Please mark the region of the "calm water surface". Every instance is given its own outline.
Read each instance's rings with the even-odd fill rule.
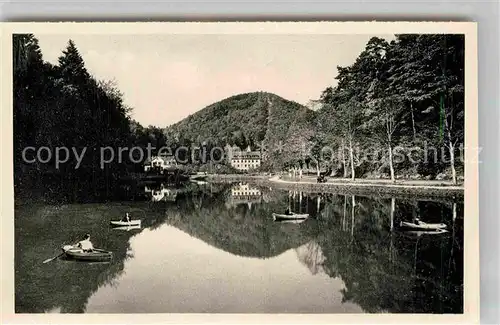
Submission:
[[[378,313],[460,313],[463,309],[463,201],[451,199],[436,201],[413,198],[355,196],[278,190],[253,184],[238,183],[234,184],[192,184],[182,187],[154,185],[124,189],[123,200],[105,203],[52,205],[23,204],[17,201],[15,220],[16,250],[15,260],[16,313],[204,313]],[[114,252],[114,259],[108,263],[85,263],[59,259],[44,265],[43,260],[58,255],[62,245],[73,243],[87,232],[91,233],[94,246]],[[450,232],[441,235],[401,232],[397,226],[402,219],[410,221],[417,216],[427,222],[445,222]],[[272,219],[272,212],[283,212],[286,208],[310,214],[313,218],[299,224],[276,223]],[[142,221],[141,229],[111,229],[108,221],[119,219],[126,211]]]

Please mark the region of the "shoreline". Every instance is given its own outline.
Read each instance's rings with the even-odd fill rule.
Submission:
[[[270,186],[287,190],[300,190],[310,192],[326,192],[335,193],[339,192],[347,194],[374,194],[417,195],[421,195],[433,197],[445,196],[446,197],[455,196],[464,198],[464,185],[454,185],[449,182],[443,181],[407,180],[398,180],[394,184],[390,180],[364,179],[358,179],[354,181],[347,179],[334,179],[324,183],[317,183],[312,177],[306,177],[300,180],[288,180],[279,178],[279,176],[249,175],[208,175],[206,180],[221,181],[255,181]]]

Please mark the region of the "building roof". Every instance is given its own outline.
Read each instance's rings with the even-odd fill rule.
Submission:
[[[261,153],[257,151],[253,151],[249,152],[241,152],[235,153],[232,157],[232,159],[261,159]]]
[[[144,162],[144,164],[149,164],[153,161],[151,160],[159,159],[163,160],[164,163],[169,163],[176,160],[174,156],[151,156],[153,157],[148,157]]]

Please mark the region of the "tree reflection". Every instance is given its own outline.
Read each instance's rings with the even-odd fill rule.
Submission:
[[[153,230],[164,224],[169,224],[217,248],[238,256],[269,258],[294,249],[299,261],[308,267],[312,274],[324,273],[333,278],[340,278],[344,283],[343,300],[358,304],[367,312],[418,313],[455,313],[463,311],[463,204],[459,200],[448,203],[389,197],[371,197],[273,190],[255,185],[239,188],[252,195],[242,195],[227,184],[212,184],[202,187],[193,186],[176,189],[175,200],[153,201],[149,199],[103,204],[16,207],[16,312],[48,312],[83,313],[88,299],[99,287],[113,283],[123,272],[127,259],[133,258],[130,248],[130,239],[143,230],[115,231],[109,228],[109,220],[128,212],[141,219],[143,228]],[[46,264],[41,263],[44,259],[57,254],[62,244],[71,242],[86,232],[91,233],[95,245],[114,252],[113,262],[106,264],[88,264],[59,260]],[[411,220],[416,214],[430,222],[439,221],[449,225],[450,231],[447,235],[406,234],[397,230],[400,220]],[[312,217],[301,224],[284,224],[273,222],[271,214],[288,208],[295,212],[308,213]]]
[[[462,274],[450,265],[463,265],[461,259],[452,255],[462,237],[455,227],[451,236],[421,234],[416,236],[408,236],[403,233],[392,231],[398,204],[396,199],[382,200],[359,197],[333,196],[327,203],[322,214],[325,218],[321,220],[322,233],[317,237],[317,245],[311,244],[304,246],[309,252],[301,252],[299,259],[308,265],[310,269],[317,270],[316,265],[321,262],[324,272],[333,277],[339,277],[344,281],[343,300],[357,303],[368,312],[417,313],[431,312],[446,313],[455,313],[463,311],[462,292]],[[441,206],[441,215],[433,217],[449,221],[456,218],[458,204],[454,202],[451,209]],[[350,225],[346,225],[346,216],[349,203],[351,212]],[[428,202],[419,203],[423,209],[431,209]],[[304,257],[319,256],[318,251],[322,251],[321,258],[317,259]],[[412,202],[401,202],[403,206]]]

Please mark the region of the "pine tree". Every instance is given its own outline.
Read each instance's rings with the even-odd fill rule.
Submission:
[[[66,48],[63,52],[63,55],[59,57],[58,61],[58,65],[60,73],[63,78],[70,83],[81,86],[86,84],[90,78],[90,77],[85,67],[83,58],[81,56],[75,44],[72,40],[69,40]]]

